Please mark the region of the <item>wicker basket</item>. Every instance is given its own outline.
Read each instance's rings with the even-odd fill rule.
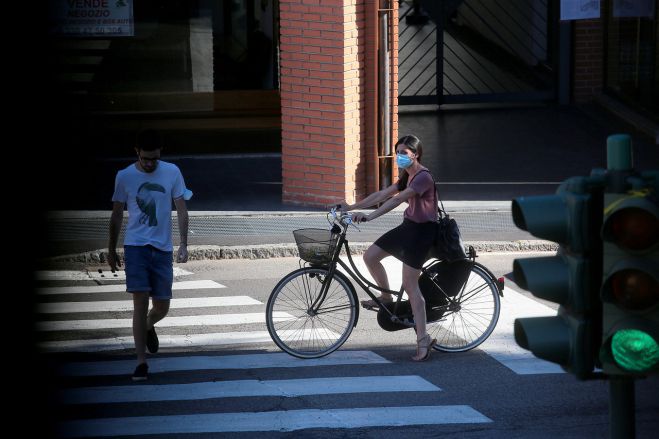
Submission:
[[[312,264],[320,264],[322,265],[330,263],[338,240],[338,234],[332,234],[331,230],[308,228],[306,229],[300,229],[292,231],[298,248],[300,258]]]

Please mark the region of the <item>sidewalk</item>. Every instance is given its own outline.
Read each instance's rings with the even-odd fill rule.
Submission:
[[[188,244],[190,258],[194,260],[205,259],[265,258],[274,257],[297,256],[297,249],[293,236],[293,230],[308,228],[330,229],[326,212],[310,211],[303,212],[269,211],[242,212],[224,211],[191,211]],[[549,250],[555,248],[551,243],[536,240],[530,235],[514,226],[510,216],[510,202],[472,202],[466,207],[462,203],[448,201],[444,204],[448,212],[459,222],[465,245],[472,245],[479,252],[504,251]],[[62,262],[104,262],[110,213],[105,211],[86,211],[82,212],[49,212],[48,217],[51,244],[49,257]],[[349,230],[350,250],[359,255],[381,235],[402,222],[403,206],[381,217],[377,221],[362,224]],[[174,219],[174,243],[178,244],[178,230]]]
[[[536,250],[553,248],[514,226],[510,213],[510,200],[518,196],[554,193],[561,182],[570,176],[589,175],[593,168],[606,167],[606,139],[610,134],[627,133],[632,136],[635,166],[638,170],[659,169],[659,147],[654,141],[595,106],[577,107],[538,106],[500,109],[453,109],[440,112],[407,112],[402,108],[399,117],[399,135],[413,133],[420,137],[424,146],[423,162],[435,176],[441,196],[449,213],[458,221],[465,241],[481,251]],[[296,255],[292,231],[304,227],[328,227],[324,211],[281,204],[281,154],[268,152],[260,154],[171,155],[164,149],[163,159],[176,163],[182,170],[188,186],[195,194],[188,204],[191,215],[189,244],[192,259],[209,259],[245,257],[251,258]],[[67,198],[50,197],[46,215],[50,242],[42,256],[59,259],[96,261],[105,259],[101,250],[107,248],[107,234],[115,172],[133,161],[128,147],[124,159],[97,159],[89,166],[80,166],[60,174],[75,191]],[[357,249],[363,249],[386,230],[400,223],[403,214],[399,209],[349,234]]]

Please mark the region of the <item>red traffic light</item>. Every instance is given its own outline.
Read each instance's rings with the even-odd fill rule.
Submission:
[[[648,309],[659,303],[659,284],[655,278],[649,274],[640,270],[630,269],[624,269],[613,274],[609,280],[612,297],[617,304],[623,308],[630,310],[641,310]]]
[[[659,219],[649,211],[644,209],[634,207],[630,207],[616,212],[608,219],[605,232],[605,239],[615,242],[620,247],[628,250],[637,251],[641,251],[650,249],[659,242]]]

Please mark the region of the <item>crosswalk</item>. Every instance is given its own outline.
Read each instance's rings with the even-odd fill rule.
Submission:
[[[467,405],[440,404],[441,387],[416,374],[396,374],[396,364],[369,350],[339,350],[323,358],[304,360],[276,351],[265,325],[265,305],[263,301],[243,294],[233,295],[234,291],[213,280],[189,281],[177,279],[173,289],[187,292],[186,297],[172,299],[170,315],[158,324],[161,353],[149,358],[149,380],[144,384],[133,384],[128,378],[134,366],[131,326],[132,302],[126,300],[123,284],[101,285],[49,286],[40,290],[36,328],[40,335],[39,347],[46,355],[85,354],[83,362],[64,356],[58,373],[66,383],[59,396],[59,403],[73,412],[57,425],[61,437],[105,437],[159,434],[214,433],[269,431],[280,432],[318,428],[333,429],[376,428],[399,426],[492,423],[492,419]],[[497,330],[482,347],[484,351],[517,374],[557,372],[517,347],[510,337],[514,315],[502,313]],[[366,404],[362,398],[355,405],[319,408],[305,403],[305,397],[340,395],[350,398],[368,394],[397,396],[390,405]],[[233,401],[251,398],[277,398],[300,401],[303,406],[282,410],[233,410]],[[134,403],[175,404],[185,401],[194,402],[181,408],[179,413],[136,410]],[[265,352],[226,355],[221,348],[233,345],[247,346]],[[523,297],[510,289],[504,297],[503,309],[519,307]],[[215,379],[217,371],[241,372],[234,379]],[[193,408],[207,400],[219,411],[205,406],[197,413]],[[387,365],[386,373],[369,374],[373,367]],[[536,308],[535,313],[551,314],[551,309]],[[397,405],[398,395],[412,395],[401,399],[409,403]],[[429,395],[421,401],[433,404],[414,404],[421,395]],[[280,370],[303,372],[281,376]],[[116,359],[125,349],[127,359]],[[282,313],[275,318],[285,319],[290,316]],[[328,366],[336,376],[327,376]],[[59,276],[50,272],[51,280]]]

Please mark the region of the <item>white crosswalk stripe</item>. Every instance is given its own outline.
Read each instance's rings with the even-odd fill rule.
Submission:
[[[121,280],[125,281],[125,271],[119,270],[114,273],[107,271],[100,272],[73,270],[40,270],[35,271],[36,279],[42,281],[48,281],[67,280],[78,281],[101,280],[114,281]],[[194,274],[177,266],[176,266],[173,268],[174,276],[177,277]]]
[[[348,365],[365,365],[386,364],[391,363],[384,358],[370,351],[336,351],[331,355],[314,359],[300,359],[284,353],[252,354],[212,356],[167,357],[153,358],[149,360],[150,372],[155,373],[189,371],[234,369],[289,368]],[[113,361],[89,362],[75,362],[66,364],[59,372],[67,376],[123,375],[135,365],[133,360],[117,360]]]
[[[120,292],[126,292],[126,284],[115,284],[113,285],[99,285],[81,286],[59,287],[40,288],[37,293],[41,295],[66,294],[86,294]],[[225,286],[217,282],[210,280],[202,280],[198,281],[188,281],[174,282],[172,286],[172,290],[212,289],[225,288]]]
[[[516,318],[555,315],[555,311],[548,307],[523,295],[509,287],[505,287],[502,301],[502,311],[496,328],[487,340],[481,345],[481,349],[514,372],[523,375],[557,373],[566,373],[559,365],[537,358],[529,351],[525,350],[518,346],[514,339],[514,322]]]
[[[438,387],[417,376],[372,376],[370,377],[347,377],[280,380],[246,380],[165,385],[119,386],[91,387],[79,389],[71,389],[62,393],[61,402],[68,404],[91,404],[133,402],[190,400],[237,397],[276,396],[291,398],[301,396],[352,393],[368,393],[381,392],[382,381],[388,379],[387,392],[421,392],[440,391]]]
[[[51,313],[99,312],[112,311],[133,311],[133,301],[116,301],[73,302],[51,303],[40,303],[37,308],[37,312],[46,314]],[[230,297],[211,297],[176,299],[171,299],[170,304],[171,308],[192,308],[215,307],[237,306],[252,305],[259,305],[263,303],[247,296],[232,296]]]
[[[159,335],[160,348],[186,348],[202,346],[206,347],[215,346],[222,346],[240,344],[272,344],[272,339],[267,331],[243,331],[239,332],[231,332],[176,335]],[[134,347],[133,336],[124,336],[107,339],[56,341],[40,342],[39,347],[46,352],[96,352],[129,349]],[[336,338],[338,334],[326,333],[315,330],[315,339],[329,339]],[[300,336],[300,331],[284,331],[281,336]],[[302,334],[305,334],[313,329],[309,329]]]
[[[265,323],[265,314],[261,312],[259,313],[223,314],[207,315],[181,316],[169,316],[158,324],[158,328],[177,327],[182,327],[186,326],[193,327],[236,325],[252,323]],[[36,328],[40,331],[90,330],[101,329],[132,328],[132,319],[90,319],[86,320],[47,321],[37,322]],[[284,321],[293,317],[290,314],[282,312],[275,312],[272,317],[276,321]]]
[[[375,407],[320,410],[298,410],[243,413],[224,413],[113,418],[69,421],[62,424],[61,429],[64,437],[85,437],[188,433],[210,433],[276,431],[283,432],[314,428],[338,429],[416,425],[461,424],[491,423],[493,421],[470,407],[463,405],[443,406]]]

